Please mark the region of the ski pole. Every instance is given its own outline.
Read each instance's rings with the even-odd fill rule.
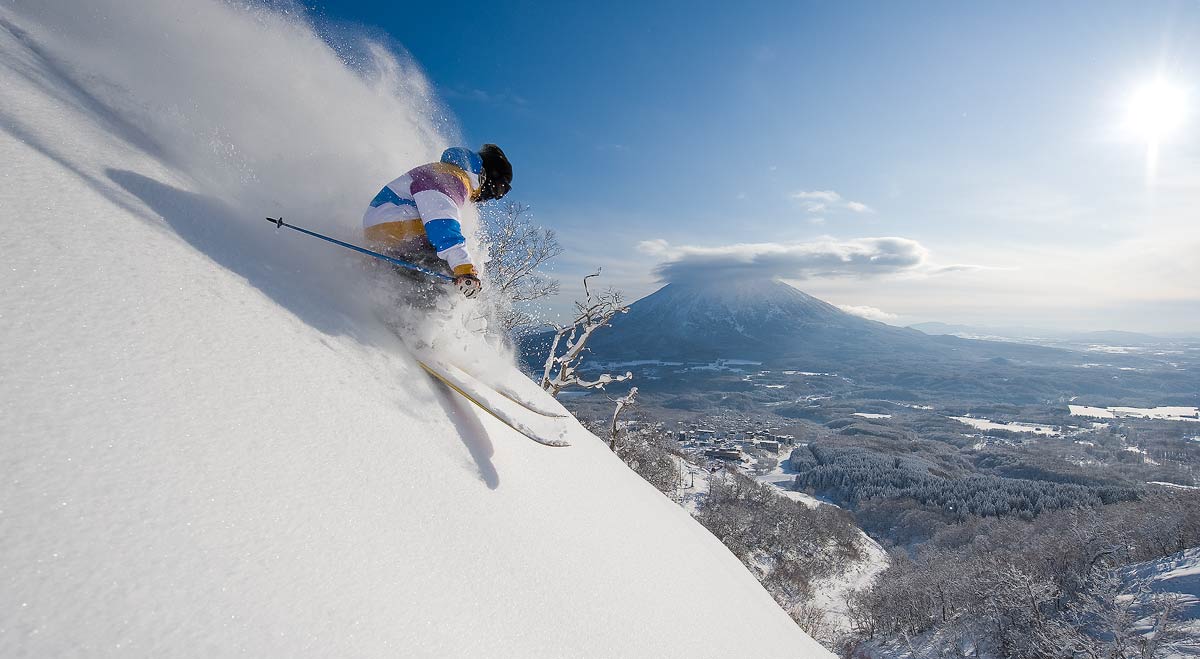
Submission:
[[[265,218],[278,228],[287,227],[303,233],[388,262],[398,266],[417,271],[438,279],[453,281],[453,277],[434,271],[404,260],[393,257],[342,241],[290,224],[283,221],[282,217],[277,218]]]

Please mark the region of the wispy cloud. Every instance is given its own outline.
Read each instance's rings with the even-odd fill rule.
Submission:
[[[928,270],[932,274],[938,274],[960,272],[969,272],[989,270],[1004,270],[1011,271],[1017,269],[1012,267],[1003,267],[989,266],[970,264],[951,264],[943,266],[933,266]]]
[[[811,213],[818,213],[833,210],[846,210],[856,213],[871,213],[875,211],[866,204],[861,202],[844,199],[838,192],[831,190],[816,190],[812,191],[800,191],[790,194],[791,198],[798,201],[805,210]]]
[[[839,193],[831,190],[823,191],[802,191],[793,193],[792,197],[796,199],[807,200],[812,200],[830,203],[840,201],[841,197]]]
[[[856,316],[880,322],[889,323],[896,321],[900,317],[896,314],[890,313],[872,306],[860,305],[837,305],[841,310]]]
[[[900,237],[874,237],[849,240],[827,238],[806,242],[780,243],[746,243],[714,247],[674,246],[662,239],[643,241],[638,246],[639,251],[664,260],[655,269],[655,274],[664,281],[681,281],[715,277],[734,278],[772,278],[805,279],[820,277],[872,277],[928,269],[928,250],[917,241]]]

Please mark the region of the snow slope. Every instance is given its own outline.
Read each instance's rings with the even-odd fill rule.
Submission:
[[[1139,598],[1139,615],[1144,613],[1147,617],[1139,621],[1139,629],[1149,633],[1155,624],[1153,603],[1156,598],[1166,596],[1176,598],[1177,609],[1175,615],[1180,627],[1179,632],[1180,637],[1160,654],[1168,659],[1182,659],[1190,657],[1200,657],[1200,548],[1192,548],[1160,559],[1132,565],[1122,569],[1122,577],[1128,583],[1146,583],[1148,592]]]
[[[0,10],[0,221],[0,637],[0,656],[491,656],[830,657],[802,633],[719,542],[578,428],[566,449],[533,444],[431,384],[376,315],[383,297],[352,257],[298,234],[278,234],[260,218],[272,212],[316,229],[352,238],[362,203],[396,173],[435,154],[454,138],[414,65],[345,36],[340,59],[298,15],[196,0],[65,3],[1,0]]]

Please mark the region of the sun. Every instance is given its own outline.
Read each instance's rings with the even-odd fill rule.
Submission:
[[[1128,99],[1124,125],[1126,134],[1134,140],[1145,144],[1146,184],[1151,185],[1156,181],[1160,155],[1160,148],[1167,139],[1181,128],[1187,118],[1188,110],[1188,96],[1185,89],[1163,78],[1159,77],[1135,90]]]
[[[1149,144],[1156,145],[1173,132],[1182,124],[1186,114],[1186,95],[1183,89],[1163,79],[1157,79],[1136,90],[1129,100],[1126,121],[1127,128],[1135,135]]]

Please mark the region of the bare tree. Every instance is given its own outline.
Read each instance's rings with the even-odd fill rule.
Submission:
[[[1163,656],[1173,656],[1191,640],[1180,620],[1181,595],[1177,593],[1155,593],[1149,578],[1133,578],[1125,581],[1118,571],[1106,568],[1095,568],[1087,591],[1081,593],[1066,614],[1064,627],[1073,632],[1068,638],[1076,656],[1091,659],[1150,659]]]
[[[619,415],[623,412],[626,407],[633,405],[638,391],[638,387],[632,387],[626,396],[614,400],[615,406],[614,412],[612,418],[610,432],[610,450],[616,451],[615,447],[618,434],[618,421]]]
[[[497,314],[505,332],[535,323],[531,315],[512,306],[556,294],[559,290],[559,282],[539,271],[551,260],[563,252],[554,231],[533,225],[529,205],[509,200],[499,212],[490,216],[485,224],[485,231],[488,242],[489,260],[486,265],[489,287],[502,307]]]
[[[592,381],[582,379],[577,370],[583,358],[587,341],[596,330],[609,324],[612,317],[619,313],[628,313],[629,307],[623,303],[622,293],[609,289],[602,293],[591,292],[589,280],[600,275],[600,270],[584,277],[585,300],[576,302],[577,315],[570,325],[556,326],[556,333],[546,360],[540,386],[554,397],[563,389],[569,386],[602,389],[609,383],[632,379],[632,373],[627,372],[623,375],[602,374]],[[565,340],[565,350],[559,355],[559,350]]]

